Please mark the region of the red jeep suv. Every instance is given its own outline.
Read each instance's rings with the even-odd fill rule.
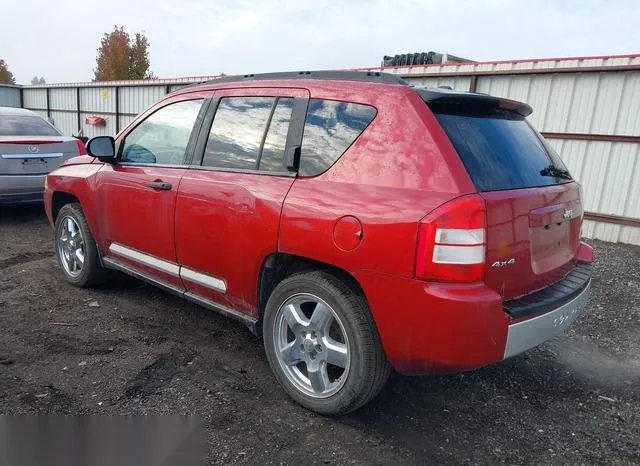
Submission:
[[[497,362],[543,343],[569,326],[584,309],[592,271],[593,249],[579,240],[583,213],[580,186],[573,180],[557,154],[527,121],[529,105],[483,94],[414,87],[396,76],[380,73],[326,71],[228,77],[184,88],[171,94],[140,115],[114,139],[102,136],[88,141],[88,155],[72,159],[46,177],[45,203],[48,217],[55,229],[57,259],[68,282],[84,288],[102,282],[106,269],[119,270],[240,321],[263,337],[267,358],[278,382],[298,403],[320,414],[343,414],[364,405],[382,389],[392,367],[402,374],[433,374],[468,370]]]

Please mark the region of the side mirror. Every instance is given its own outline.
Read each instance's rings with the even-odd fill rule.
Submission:
[[[86,147],[87,153],[91,156],[98,158],[102,162],[111,163],[115,163],[116,159],[115,148],[115,141],[113,137],[109,136],[99,136],[91,139],[87,142]]]

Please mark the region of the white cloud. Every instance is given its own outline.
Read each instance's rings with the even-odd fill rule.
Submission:
[[[66,0],[52,3],[41,0],[20,0],[2,5],[3,26],[0,30],[1,58],[6,59],[19,82],[28,82],[35,75],[44,76],[48,82],[90,80],[97,50],[103,34],[119,23],[131,33],[144,30],[151,43],[151,64],[153,72],[160,77],[212,74],[375,66],[387,54],[435,50],[478,60],[640,52],[640,2],[584,0],[555,1],[495,0],[476,1],[416,0],[291,1],[275,0],[250,1],[216,0],[113,0],[107,3]]]

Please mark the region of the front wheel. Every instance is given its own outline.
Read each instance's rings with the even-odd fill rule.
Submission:
[[[60,266],[67,280],[75,286],[84,287],[94,286],[103,282],[105,278],[105,271],[101,265],[96,245],[81,208],[78,203],[63,205],[57,217],[55,225],[56,247],[56,255]]]
[[[268,300],[263,323],[263,335],[266,354],[272,369],[279,383],[293,399],[308,409],[326,415],[338,415],[347,413],[361,407],[378,394],[389,376],[390,367],[380,343],[376,328],[364,298],[331,274],[320,270],[295,274],[285,279],[277,286]]]

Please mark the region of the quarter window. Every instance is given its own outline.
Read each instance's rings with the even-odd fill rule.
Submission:
[[[193,128],[202,105],[203,99],[178,102],[168,105],[156,111],[131,131],[125,138],[122,153],[121,161],[133,163],[144,163],[174,165],[180,165],[184,163],[188,144]]]
[[[317,175],[325,171],[336,162],[339,158],[364,130],[373,119],[376,113],[375,108],[365,105],[328,100],[310,99],[307,111],[301,151],[300,175],[309,176]]]

